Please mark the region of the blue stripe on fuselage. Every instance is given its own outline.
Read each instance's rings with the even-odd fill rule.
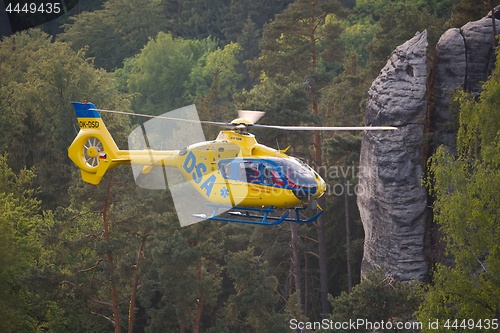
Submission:
[[[94,104],[87,102],[88,103],[74,102],[70,102],[72,103],[76,113],[77,118],[101,118],[99,113],[95,108]]]

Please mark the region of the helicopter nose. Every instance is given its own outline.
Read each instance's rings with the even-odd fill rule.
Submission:
[[[305,201],[309,201],[321,197],[324,193],[326,189],[326,184],[324,180],[319,176],[312,181],[308,184],[305,184],[301,186],[296,187],[294,191],[295,196],[299,199]]]
[[[316,199],[322,196],[326,190],[326,183],[323,179],[323,178],[318,175],[317,174],[316,181],[316,190],[314,196],[311,198]]]
[[[315,185],[310,185],[308,186],[299,186],[295,188],[293,192],[296,197],[301,200],[305,201],[316,198],[318,193],[318,187]]]
[[[304,201],[308,201],[316,199],[322,196],[326,190],[326,183],[322,177],[315,172],[309,177],[307,182],[303,180],[303,184],[295,189],[294,193],[297,198]]]

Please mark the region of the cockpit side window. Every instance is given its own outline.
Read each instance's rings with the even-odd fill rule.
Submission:
[[[228,179],[232,179],[233,177],[232,165],[231,160],[227,160],[219,162],[219,169],[223,178]]]
[[[310,183],[308,170],[304,168],[301,164],[291,160],[279,159],[233,159],[229,160],[224,160],[219,162],[219,170],[225,179],[230,179],[253,184],[259,184],[269,186],[287,188],[293,189],[306,184]]]
[[[263,162],[262,164],[262,168],[263,184],[272,186],[283,187],[285,186],[285,182],[281,173],[276,165],[272,163],[268,162]]]
[[[279,187],[285,187],[286,183],[285,177],[280,166],[276,162],[267,160],[257,159],[233,159],[229,160],[224,160],[219,162],[219,170],[223,178],[228,179],[237,180],[243,182]]]
[[[253,161],[243,161],[242,164],[245,173],[246,181],[250,183],[261,183],[262,181],[262,175],[261,170],[260,163]]]

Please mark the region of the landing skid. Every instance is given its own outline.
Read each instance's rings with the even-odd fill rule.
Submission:
[[[193,214],[194,217],[216,221],[253,224],[264,225],[277,225],[284,221],[286,222],[307,223],[313,222],[324,212],[318,204],[316,207],[319,211],[313,216],[307,219],[303,219],[300,212],[306,210],[307,208],[298,207],[286,210],[280,217],[269,215],[275,211],[274,207],[262,208],[235,207],[210,204],[208,206],[213,207],[213,211],[211,216],[204,214]],[[225,214],[229,214],[235,218],[217,216],[219,209],[223,209]],[[290,216],[291,210],[294,210],[294,216]]]

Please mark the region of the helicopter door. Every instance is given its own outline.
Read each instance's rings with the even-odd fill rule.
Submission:
[[[235,206],[245,201],[245,204],[253,204],[255,200],[254,195],[250,195],[248,183],[249,179],[253,179],[254,181],[258,181],[258,165],[248,165],[245,160],[239,158],[234,159],[227,159],[219,161],[219,169],[223,182],[219,185],[228,189],[228,198],[230,198],[232,206]],[[251,172],[249,167],[257,168],[257,172]],[[246,165],[248,168],[248,175],[247,172]]]
[[[267,199],[266,193],[269,193],[270,189],[264,184],[265,179],[263,171],[263,165],[262,160],[256,159],[245,159],[239,162],[239,179],[241,185],[247,188],[247,195],[246,202],[250,205],[262,205],[263,197],[264,195]]]

